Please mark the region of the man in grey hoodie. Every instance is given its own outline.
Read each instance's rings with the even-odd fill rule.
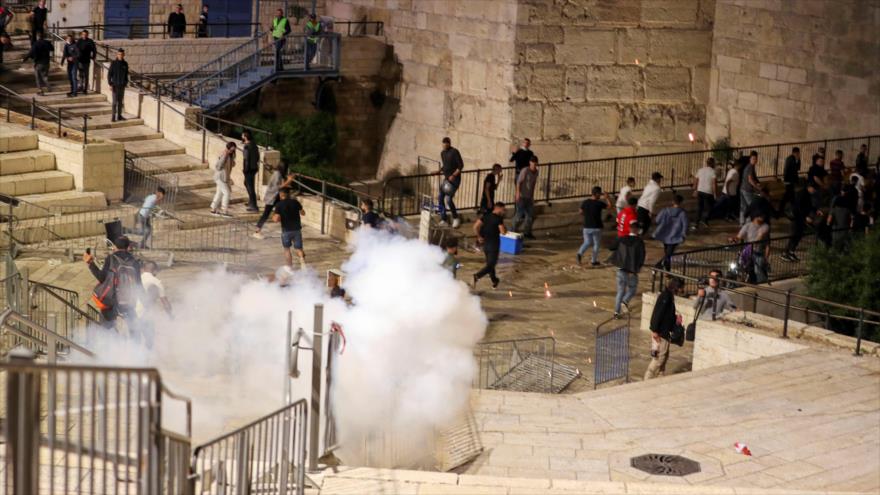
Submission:
[[[668,271],[671,265],[671,257],[674,253],[678,245],[684,242],[688,228],[688,221],[686,212],[681,206],[683,200],[683,196],[677,194],[674,197],[672,206],[663,209],[658,215],[656,219],[657,226],[653,234],[654,239],[662,242],[664,246],[664,256],[656,266],[661,266]]]

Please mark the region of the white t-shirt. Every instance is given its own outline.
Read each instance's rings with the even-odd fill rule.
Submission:
[[[625,185],[620,189],[619,194],[616,201],[616,208],[619,209],[625,208],[627,205],[627,198],[630,193],[632,189],[629,185]]]
[[[638,202],[636,206],[646,209],[649,213],[653,213],[653,209],[658,198],[661,190],[660,186],[652,178],[648,183],[643,190]]]
[[[697,190],[702,193],[714,195],[714,186],[716,179],[715,168],[704,166],[699,169],[696,174],[697,182]]]
[[[738,172],[735,167],[728,170],[725,180],[724,193],[728,196],[736,196],[737,192],[737,184],[739,180],[739,176]]]
[[[160,298],[166,297],[163,283],[151,273],[147,272],[142,272],[141,278],[144,291],[147,296],[147,301],[151,304],[156,302]]]

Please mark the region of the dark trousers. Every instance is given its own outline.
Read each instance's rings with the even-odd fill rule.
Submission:
[[[480,213],[484,213],[492,210],[495,201],[494,196],[494,192],[488,193],[488,199],[485,190],[484,193],[481,197],[481,200],[479,210]]]
[[[172,31],[170,34],[170,38],[182,38],[184,33],[185,32],[181,31],[172,30]]]
[[[70,94],[76,94],[78,90],[78,75],[77,66],[76,62],[68,62],[67,68],[67,72],[70,88]]]
[[[30,34],[30,42],[31,46],[35,43],[38,38],[38,34],[42,34],[45,35],[45,30],[43,26],[32,26],[32,28]]]
[[[121,118],[124,105],[125,86],[122,85],[112,86],[112,102],[111,113],[114,118]]]
[[[286,38],[275,39],[275,64],[276,70],[283,71],[283,49],[286,43]]]
[[[709,218],[714,206],[715,200],[714,195],[702,192],[698,192],[698,203],[697,222],[702,221],[708,223]]]
[[[311,61],[314,57],[317,50],[317,42],[306,41],[305,69],[308,70]]]
[[[89,85],[90,61],[84,62],[80,61],[77,65],[78,69],[78,91],[84,94],[89,90]]]
[[[777,209],[777,211],[780,216],[785,214],[785,208],[786,204],[790,204],[794,202],[795,198],[795,192],[796,184],[792,183],[785,183],[785,191]]]
[[[244,181],[248,196],[248,207],[257,208],[257,202],[255,186],[255,179],[257,171],[251,172],[244,172]]]
[[[642,207],[637,207],[637,216],[638,222],[640,227],[643,232],[647,232],[651,225],[651,216],[650,212],[646,209]]]
[[[679,244],[664,244],[664,254],[662,259],[657,262],[655,266],[659,268],[662,267],[665,271],[670,271],[671,265],[671,258],[674,254]]]
[[[478,280],[488,274],[493,284],[496,285],[499,281],[499,280],[496,274],[496,267],[499,257],[500,245],[490,245],[488,244],[483,247],[486,262],[485,266],[474,275]]]
[[[804,234],[806,224],[805,219],[797,215],[792,219],[790,237],[785,250],[790,253],[795,251]]]
[[[272,212],[274,208],[274,204],[280,199],[277,194],[272,204],[265,204],[263,212],[261,216],[256,225],[258,229],[262,229],[263,226],[268,219]]]
[[[105,328],[114,329],[116,320],[119,317],[128,320],[131,316],[135,314],[134,309],[126,306],[115,306],[101,311],[103,320],[102,324]]]

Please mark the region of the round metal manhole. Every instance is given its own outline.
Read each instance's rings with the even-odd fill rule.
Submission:
[[[653,475],[670,476],[684,476],[700,472],[701,470],[699,463],[688,458],[676,455],[658,454],[647,454],[631,458],[631,466],[642,471]]]

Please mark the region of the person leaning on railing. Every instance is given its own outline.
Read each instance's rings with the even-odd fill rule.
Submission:
[[[305,25],[305,31],[307,35],[306,40],[306,52],[304,66],[307,71],[309,66],[316,53],[318,40],[317,35],[321,34],[323,29],[321,24],[317,19],[315,13],[309,15],[309,19]]]
[[[711,270],[707,280],[701,283],[698,293],[693,305],[694,309],[700,311],[698,319],[705,320],[715,320],[717,317],[726,312],[736,310],[736,306],[733,302],[728,293],[720,287],[719,278],[722,274],[717,270]]]

